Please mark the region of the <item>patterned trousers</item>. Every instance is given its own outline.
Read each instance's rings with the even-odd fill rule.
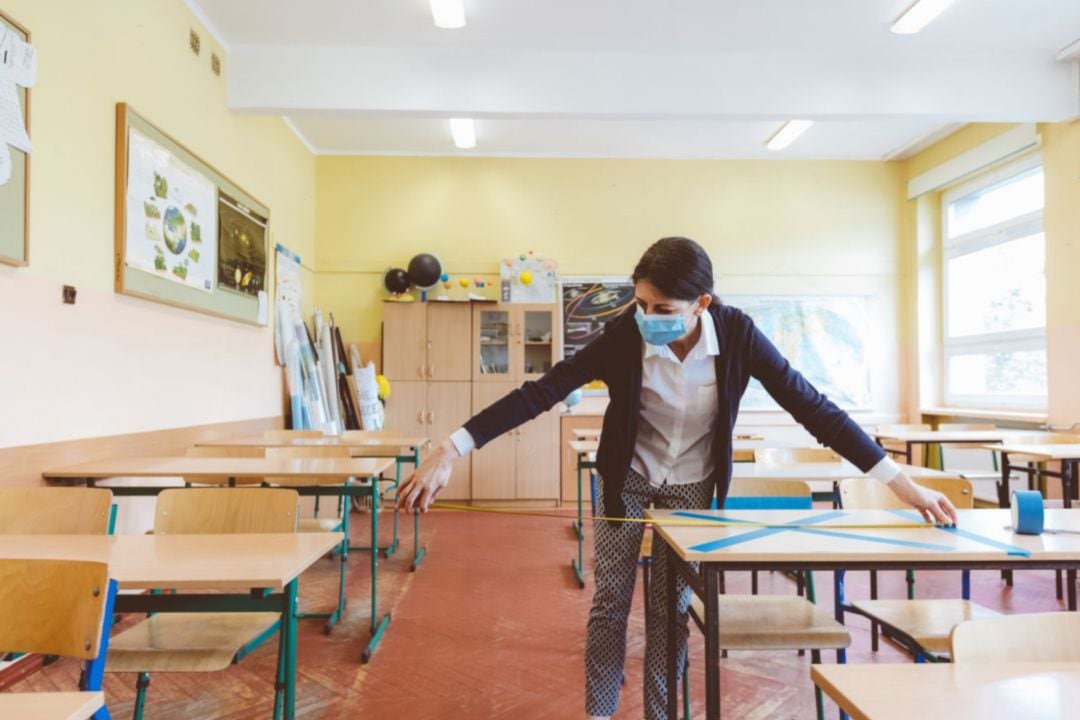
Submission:
[[[633,596],[644,526],[639,523],[622,523],[599,521],[594,523],[595,555],[595,593],[588,621],[585,653],[586,685],[586,714],[602,716],[613,715],[618,708],[626,650],[627,620]],[[657,720],[666,717],[667,628],[665,595],[668,570],[663,540],[654,534],[650,595],[646,600],[646,642],[644,684],[644,707],[646,720]],[[687,485],[668,485],[653,489],[644,477],[631,469],[627,476],[622,494],[627,518],[642,518],[647,507],[693,509],[709,508],[714,486],[708,481]],[[678,588],[679,636],[678,640],[680,673],[685,661],[690,590],[680,578]],[[603,483],[598,482],[596,513],[604,516]]]

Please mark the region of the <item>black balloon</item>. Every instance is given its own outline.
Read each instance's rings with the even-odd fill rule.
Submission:
[[[438,283],[442,274],[442,267],[438,258],[431,254],[423,253],[417,255],[410,260],[408,267],[408,275],[413,284],[420,288],[431,288]]]
[[[398,294],[404,293],[410,288],[410,281],[408,273],[404,269],[398,268],[390,268],[384,273],[383,282],[384,286],[389,293]]]

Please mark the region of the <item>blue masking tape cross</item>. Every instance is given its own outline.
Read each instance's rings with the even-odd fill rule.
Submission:
[[[785,531],[789,528],[783,527],[769,527],[756,530],[736,536],[700,544],[689,548],[695,552],[706,552],[743,543]],[[759,524],[754,521],[740,520],[723,516],[708,515],[683,511],[675,511],[673,515],[683,517],[730,523],[738,523]],[[822,522],[846,515],[843,511],[836,510],[787,522],[782,525],[801,525]]]
[[[955,526],[935,526],[940,530],[1004,551],[1009,556],[1030,557],[1030,552],[1023,548],[1011,544],[998,541],[969,531],[963,530]],[[908,519],[914,519],[919,522],[922,518],[912,511],[900,509],[894,509],[889,511],[898,516]]]

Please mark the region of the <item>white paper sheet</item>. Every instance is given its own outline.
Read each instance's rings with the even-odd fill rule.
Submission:
[[[14,59],[14,70],[15,82],[19,85],[29,88],[35,84],[37,71],[37,56],[36,49],[31,45],[18,38]]]
[[[16,86],[10,74],[0,71],[0,142],[5,142],[28,154],[31,152],[32,146],[26,129]]]
[[[257,294],[258,303],[257,322],[264,325],[267,324],[268,316],[268,310],[267,295],[265,291],[260,290]]]
[[[9,149],[6,143],[0,142],[0,186],[4,185],[10,180],[12,169],[12,160]]]
[[[213,183],[150,138],[131,127],[129,137],[125,264],[201,291],[211,292],[215,286],[218,230],[216,188]]]

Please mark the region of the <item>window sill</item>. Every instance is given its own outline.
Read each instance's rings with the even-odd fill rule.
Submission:
[[[972,418],[1043,424],[1048,421],[1048,416],[1045,412],[1015,411],[985,408],[933,407],[920,409],[920,414],[924,416]]]

